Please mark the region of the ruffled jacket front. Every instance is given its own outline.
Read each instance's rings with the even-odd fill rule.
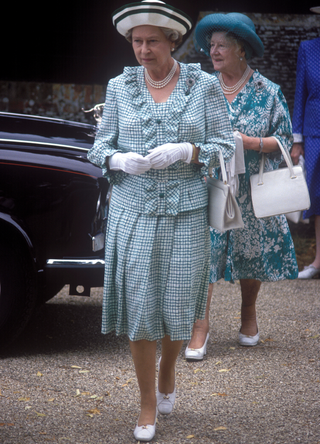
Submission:
[[[226,161],[230,160],[234,152],[234,140],[224,97],[217,79],[200,70],[200,65],[190,64],[180,64],[180,77],[173,92],[165,103],[155,103],[145,84],[143,67],[126,67],[121,75],[109,81],[102,121],[94,145],[87,155],[89,160],[102,168],[104,174],[113,185],[113,197],[119,206],[150,215],[174,215],[182,211],[187,211],[207,206],[207,192],[203,173],[198,165],[186,163],[179,161],[162,170],[150,170],[142,175],[130,175],[123,172],[114,172],[107,169],[106,158],[117,152],[134,152],[146,156],[149,150],[165,143],[191,142],[200,148],[199,159],[206,167],[210,166],[215,167],[219,165],[218,153],[221,148]]]

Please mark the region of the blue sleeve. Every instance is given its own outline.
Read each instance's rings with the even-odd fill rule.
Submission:
[[[283,146],[289,151],[291,147],[293,142],[292,131],[292,126],[291,121],[290,114],[286,100],[280,88],[279,88],[275,97],[274,102],[274,110],[270,117],[270,135],[274,136],[279,139]]]
[[[305,51],[303,41],[299,48],[298,54],[297,65],[296,87],[295,96],[293,116],[292,122],[293,128],[293,133],[303,134],[305,111],[305,107],[307,99],[308,94],[306,78],[306,64]]]

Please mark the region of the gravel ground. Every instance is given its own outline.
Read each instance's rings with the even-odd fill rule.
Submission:
[[[187,363],[184,358],[184,347],[177,364],[177,400],[173,413],[167,417],[159,416],[154,443],[164,444],[175,443],[245,444],[320,443],[320,364],[319,360],[320,338],[320,280],[315,279],[308,281],[291,281],[263,284],[258,301],[258,321],[262,342],[254,348],[239,347],[237,340],[240,318],[240,288],[238,283],[232,285],[221,281],[215,285],[213,302],[211,306],[211,329],[207,355],[204,361],[197,363]],[[102,290],[95,289],[91,298],[68,297],[66,287],[53,299],[40,309],[23,336],[0,360],[0,444],[29,444],[60,443],[72,444],[135,443],[133,431],[139,412],[139,393],[129,349],[127,338],[100,334],[100,325]]]

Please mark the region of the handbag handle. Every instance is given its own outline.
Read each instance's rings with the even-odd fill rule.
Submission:
[[[286,163],[290,172],[290,178],[295,180],[296,176],[293,170],[293,165],[291,157],[282,145],[280,141],[280,140],[273,136],[270,137],[272,137],[276,140]],[[256,185],[263,185],[263,176],[265,161],[265,155],[263,152],[260,164],[258,180],[258,184]]]
[[[227,184],[227,175],[225,165],[225,163],[222,152],[223,151],[219,150],[219,157],[221,168],[222,180],[224,184]],[[212,167],[209,167],[208,170],[209,176],[212,177]]]

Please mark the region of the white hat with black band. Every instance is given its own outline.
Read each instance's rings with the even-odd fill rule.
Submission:
[[[114,12],[112,17],[113,23],[119,33],[124,36],[131,29],[137,26],[145,25],[149,25],[177,30],[183,35],[187,33],[192,27],[192,22],[189,16],[183,12],[159,0],[142,0],[144,1],[127,4],[118,9]]]

